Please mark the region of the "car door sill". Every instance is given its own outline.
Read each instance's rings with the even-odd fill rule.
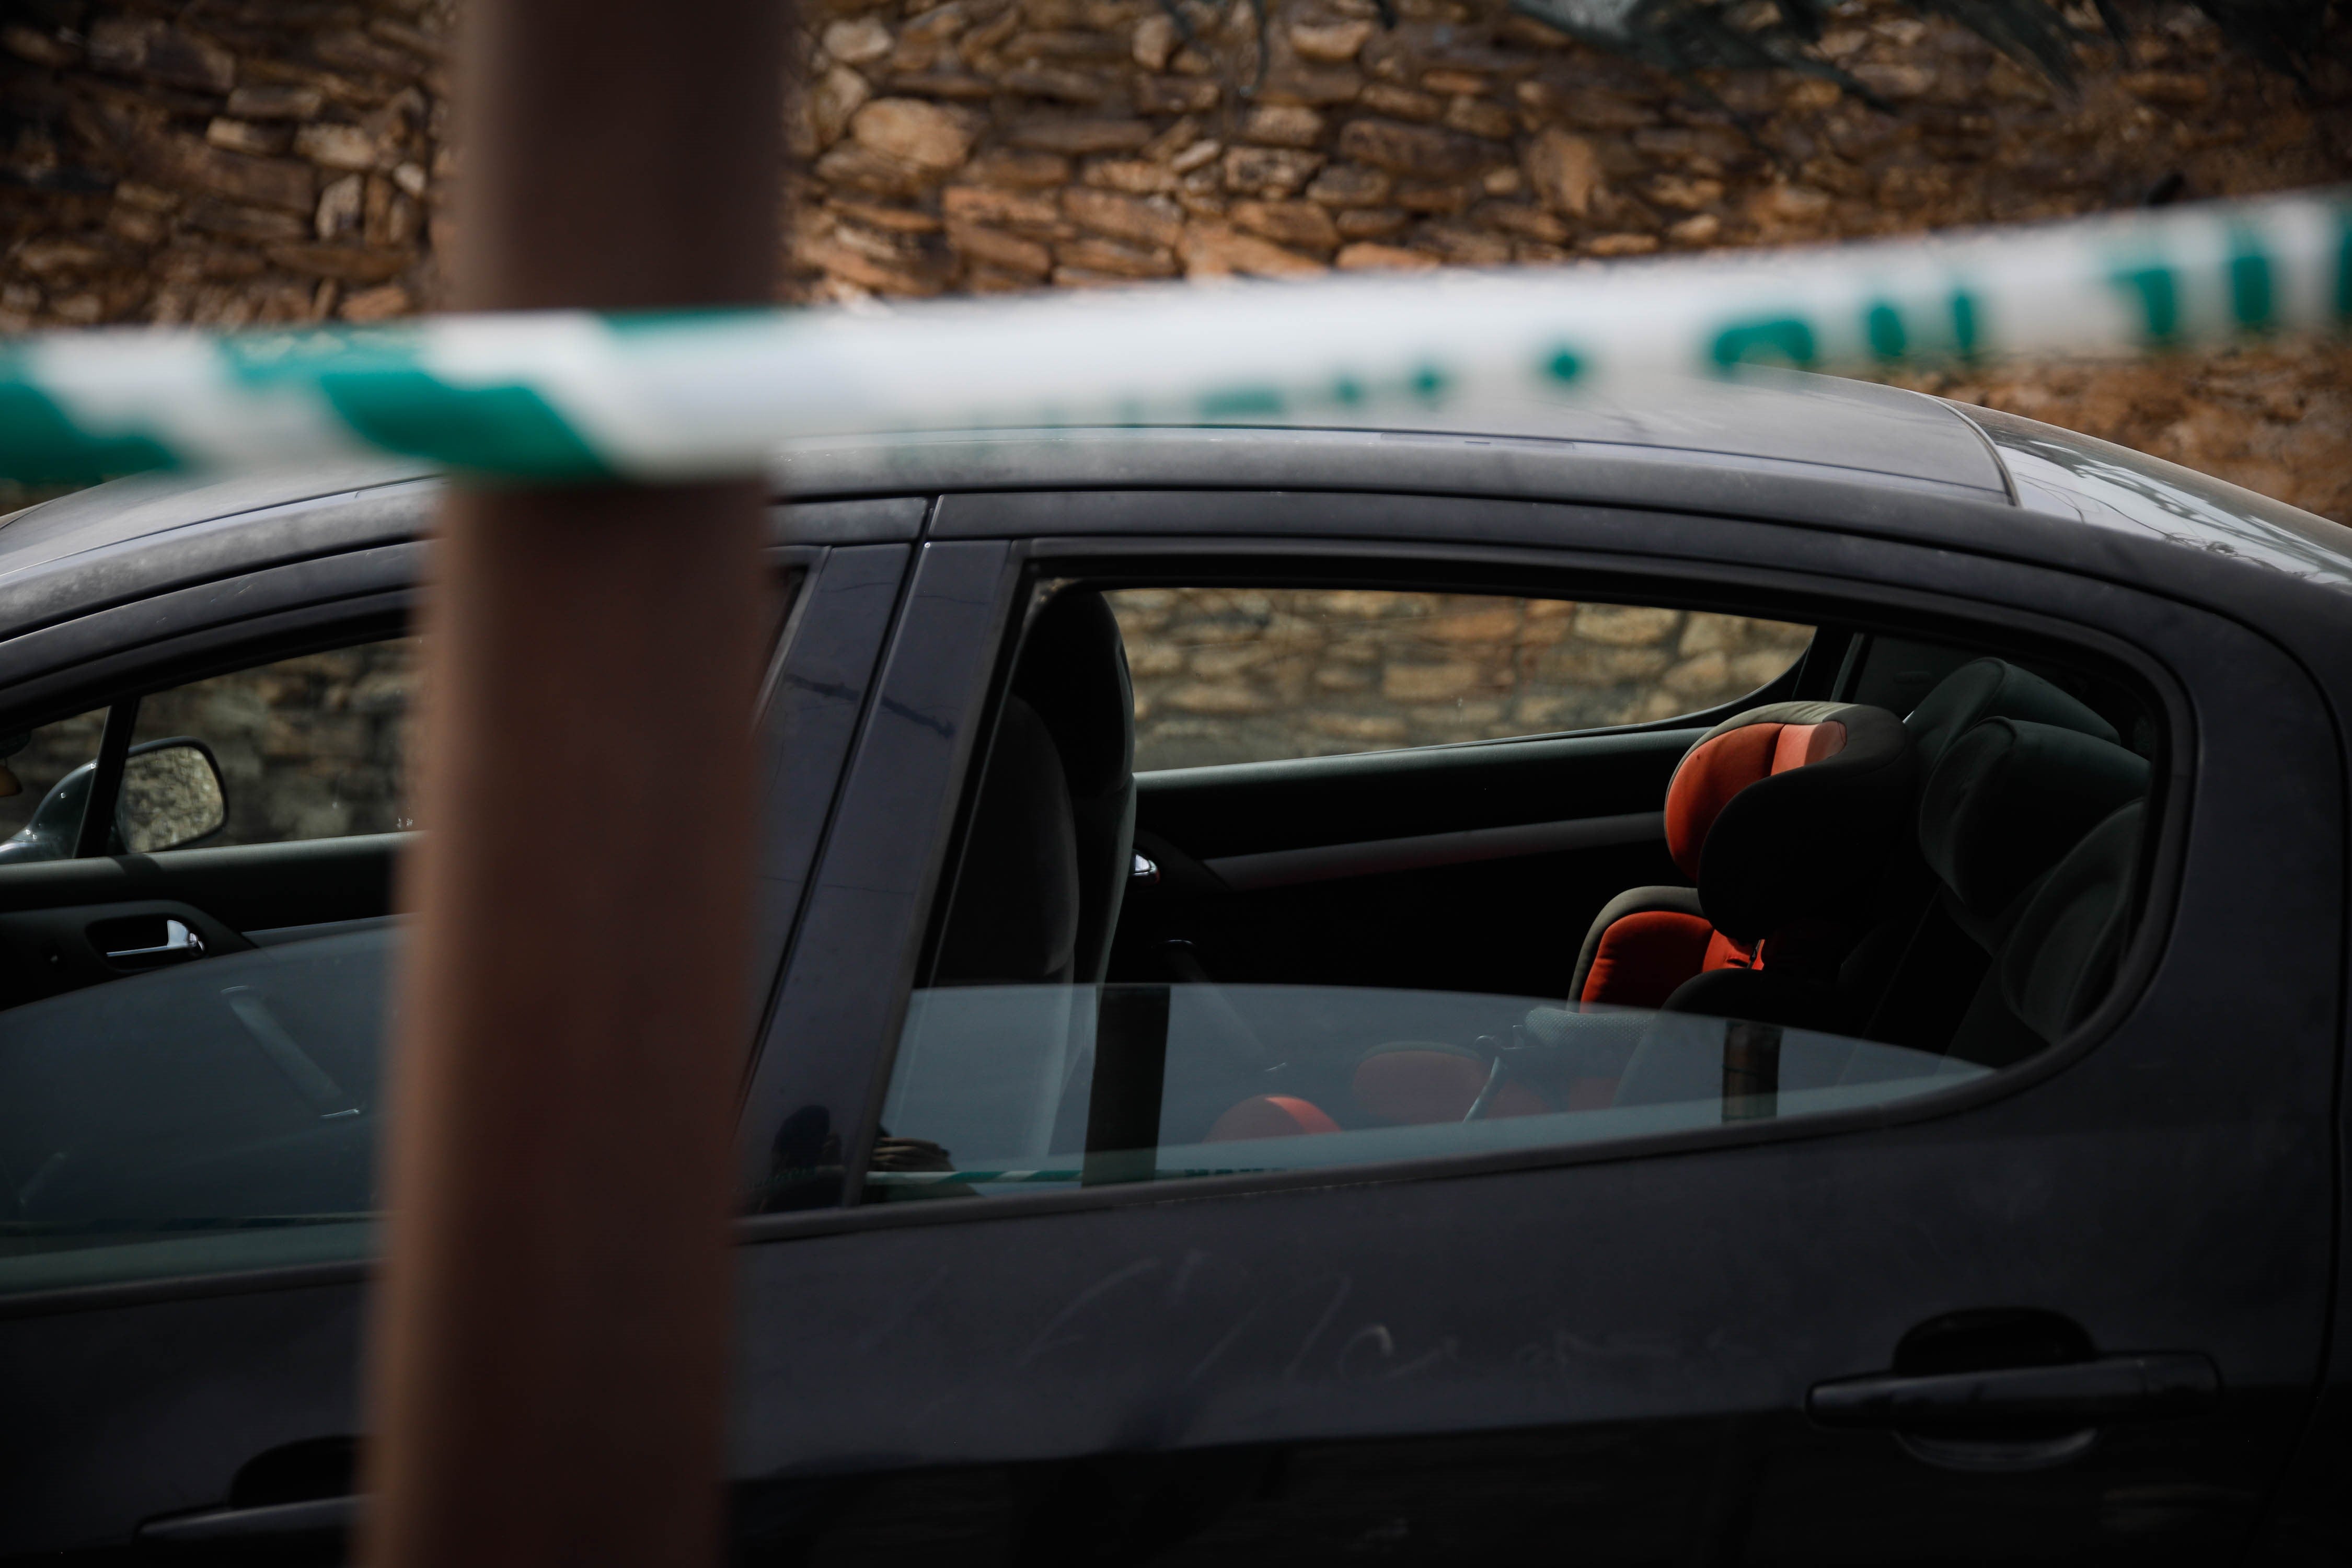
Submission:
[[[1664,813],[1654,811],[1458,831],[1211,858],[1202,862],[1233,889],[1245,891],[1348,878],[1414,870],[1450,865],[1638,843],[1664,838]]]

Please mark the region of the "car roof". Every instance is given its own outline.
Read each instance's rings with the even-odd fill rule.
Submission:
[[[1854,478],[1920,484],[2005,497],[2004,472],[1981,434],[1935,400],[1900,390],[1825,377],[1778,374],[1746,382],[1662,381],[1623,396],[1584,398],[1570,394],[1391,410],[1358,420],[1318,418],[1310,428],[1276,423],[1038,431],[932,432],[781,443],[776,474],[791,494],[1100,482],[1119,464],[1181,483],[1192,467],[1181,454],[1201,453],[1213,473],[1234,449],[1220,435],[1248,429],[1250,451],[1268,453],[1277,430],[1353,447],[1393,437],[1529,442],[1621,457],[1811,468]],[[267,508],[425,476],[432,468],[415,460],[350,461],[289,472],[143,475],[60,498],[0,519],[0,576],[84,550]]]
[[[2352,530],[2168,463],[2057,428],[1877,384],[1791,372],[1757,371],[1737,381],[1659,379],[1601,397],[1569,392],[1384,411],[1363,419],[932,432],[782,441],[771,471],[779,493],[799,499],[990,490],[1182,488],[1416,491],[1687,510],[1838,526],[1900,509],[1906,492],[2024,509],[2040,527],[2064,532],[2136,532],[2338,586],[2352,584]],[[112,482],[0,517],[0,589],[137,552],[162,535],[302,511],[325,528],[303,530],[307,551],[335,548],[327,514],[346,515],[371,540],[423,531],[435,488],[429,463],[390,458],[261,473],[148,475]]]

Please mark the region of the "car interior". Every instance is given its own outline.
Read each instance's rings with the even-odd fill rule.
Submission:
[[[1848,1103],[1875,1079],[1928,1088],[2021,1062],[2074,1031],[2110,989],[2137,904],[2158,727],[2147,693],[2091,663],[1826,625],[1787,647],[1759,689],[1663,717],[1575,729],[1528,720],[1511,732],[1365,750],[1361,716],[1296,753],[1139,769],[1138,695],[1122,616],[1164,583],[1041,583],[1012,652],[961,813],[865,1194],[876,1199],[979,1192],[956,1155],[1016,1147],[1045,1184],[1443,1153],[1514,1133],[1541,1143],[1630,1132]],[[31,1282],[72,1282],[76,1249],[146,1235],[166,1251],[215,1231],[278,1257],[367,1246],[318,1236],[323,1219],[369,1217],[394,859],[406,823],[380,805],[328,829],[258,829],[236,734],[265,735],[306,775],[354,777],[324,718],[222,731],[203,679],[255,666],[250,647],[61,727],[81,750],[11,754],[38,795],[0,857],[0,1249]],[[1570,612],[1696,627],[1684,612],[1595,600]],[[912,1043],[952,1013],[964,1035],[962,1061]],[[95,792],[113,811],[63,830],[46,819]],[[1454,726],[1476,703],[1414,700]],[[1057,1040],[1041,1066],[1011,1066],[1045,1033]],[[1168,757],[1164,721],[1145,737],[1148,760]],[[1025,1119],[1020,1138],[998,1138],[990,1120]],[[1224,664],[1254,658],[1245,623]]]
[[[1135,773],[1137,703],[1111,583],[1045,584],[1010,670],[965,818],[899,1078],[918,1076],[917,1024],[937,1032],[944,997],[1013,1017],[982,988],[1094,987],[1090,1057],[1062,1070],[1042,1178],[1132,1179],[1155,1168],[1103,1159],[1122,1148],[1214,1145],[1399,1127],[1449,1127],[1702,1098],[1732,1119],[1743,1049],[1788,1087],[1801,1041],[1835,1040],[1823,1083],[1853,1086],[1900,1056],[1931,1085],[1999,1070],[2046,1050],[2077,1029],[2112,989],[2140,900],[2159,729],[2149,693],[2094,661],[1823,626],[1784,673],[1738,701],[1660,721],[1594,731]],[[908,1087],[887,1105],[869,1199],[971,1194]],[[1462,999],[1451,1018],[1419,1004],[1446,994]],[[1171,995],[1198,1026],[1170,1031]]]

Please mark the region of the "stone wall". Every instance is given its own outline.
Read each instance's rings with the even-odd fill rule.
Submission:
[[[409,721],[417,673],[417,639],[405,637],[299,657],[173,689],[142,700],[135,735],[140,741],[193,734],[211,745],[224,777],[230,820],[216,844],[261,843],[385,832],[414,826],[407,810]]]
[[[416,675],[416,639],[401,638],[289,659],[186,685],[143,699],[133,735],[138,742],[190,734],[210,745],[223,775],[229,820],[213,844],[254,844],[391,831],[414,825],[408,817],[406,750]],[[106,714],[100,710],[40,727],[6,763],[21,790],[0,800],[0,838],[22,829],[39,801],[63,775],[95,757]]]
[[[2310,95],[2222,49],[2198,11],[2162,3],[2144,11],[2129,47],[2084,43],[2078,91],[2054,91],[1957,26],[1866,0],[1841,4],[1823,47],[1892,106],[1885,114],[1784,72],[1711,78],[1705,91],[1587,48],[1485,0],[1400,0],[1401,26],[1380,26],[1369,0],[1272,0],[1263,38],[1247,4],[1183,0],[1183,29],[1149,0],[812,0],[803,11],[789,185],[800,217],[778,269],[784,298],[872,304],[905,296],[1502,262],[1568,264],[1657,251],[1793,242],[2103,211],[2161,191],[2191,197],[2298,187],[2352,177],[2352,54],[2343,23]],[[436,301],[451,157],[445,61],[458,0],[12,0],[0,15],[0,331],[149,320],[223,326],[394,317]],[[2159,452],[2352,521],[2352,351],[2336,346],[2115,368],[1989,367],[1935,384]],[[0,511],[34,498],[0,485]]]
[[[185,4],[87,4],[82,0],[14,0],[0,16],[0,330],[134,321],[228,326],[338,319],[367,321],[409,313],[436,294],[429,230],[448,164],[443,58],[449,16],[440,0],[379,0],[371,5],[297,0],[191,0]]]
[[[1383,750],[1636,722],[1704,710],[1748,694],[1780,674],[1803,652],[1811,627],[1654,607],[1486,595],[1357,590],[1155,588],[1108,593],[1124,637],[1135,687],[1139,771]]]
[[[1260,39],[1247,5],[1188,7],[1192,42],[1150,0],[838,0],[814,24],[796,142],[810,163],[793,258],[794,291],[820,298],[998,290],[1178,277],[1300,277],[1331,269],[1535,262],[1897,232],[2130,205],[2156,188],[2212,195],[2341,179],[2352,166],[2352,124],[2341,105],[2316,110],[2287,81],[2226,56],[2200,12],[2168,8],[2126,48],[2084,45],[2081,92],[2057,93],[1960,27],[1866,1],[1843,6],[1823,49],[1896,109],[1882,114],[1811,79],[1754,72],[1711,82],[1719,100],[1496,8],[1447,0],[1398,0],[1402,25],[1384,30],[1368,0],[1292,0]]]

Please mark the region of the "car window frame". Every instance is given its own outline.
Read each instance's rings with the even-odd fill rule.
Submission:
[[[1725,1149],[1795,1138],[1831,1137],[1949,1117],[2028,1090],[2098,1047],[2147,991],[2175,919],[2194,784],[2186,763],[2198,756],[2197,727],[2186,689],[2157,654],[2121,634],[2058,615],[1916,584],[1935,552],[1912,542],[1832,535],[1823,530],[1737,522],[1757,556],[1771,554],[1773,539],[1827,563],[1724,561],[1714,551],[1627,552],[1568,543],[1542,546],[1298,535],[1036,535],[1003,541],[1017,586],[1005,591],[994,646],[964,654],[985,686],[966,695],[974,733],[992,736],[1019,645],[1003,620],[1041,579],[1206,577],[1202,563],[1223,562],[1236,573],[1312,560],[1372,563],[1463,592],[1495,592],[1479,582],[1513,581],[1520,592],[1756,614],[1760,594],[1781,617],[1860,637],[1873,632],[1948,637],[2035,658],[2091,658],[2140,688],[2162,722],[2143,838],[2139,914],[2108,994],[2066,1038],[2024,1061],[1956,1087],[1890,1102],[1777,1121],[1759,1121],[1505,1152],[1435,1156],[1385,1163],[992,1196],[986,1203],[861,1204],[862,1169],[845,1169],[842,1202],[830,1207],[746,1215],[738,1222],[743,1239],[1152,1203],[1202,1201],[1297,1187],[1391,1184]],[[969,813],[968,783],[985,761],[966,749],[951,785],[950,826],[931,857],[916,948],[901,959],[887,1028],[876,1041],[832,1043],[867,1062],[866,1105],[845,1152],[856,1166],[868,1161],[909,997],[937,943],[945,880]],[[1839,557],[1854,550],[1892,552],[1899,566],[1890,582],[1850,571]],[[2058,583],[2080,574],[2040,562],[1990,562]],[[757,1134],[747,1105],[746,1168]],[[1546,579],[1577,584],[1552,592],[1532,585]],[[1456,744],[1507,745],[1529,737]],[[1591,510],[1562,502],[1555,510],[1570,514]],[[1648,725],[1580,733],[1632,733]],[[1689,728],[1688,719],[1656,727]]]

